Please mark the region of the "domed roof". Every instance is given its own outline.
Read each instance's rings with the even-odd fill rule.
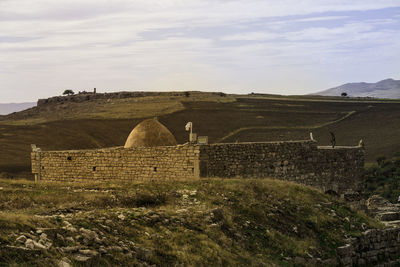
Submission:
[[[143,147],[166,146],[172,146],[177,145],[176,139],[168,129],[162,124],[155,119],[147,119],[138,124],[131,132],[126,141],[124,148],[137,147]]]

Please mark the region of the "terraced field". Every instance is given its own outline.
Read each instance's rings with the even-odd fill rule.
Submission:
[[[172,97],[134,98],[117,101],[90,101],[82,103],[63,103],[32,109],[7,116],[0,117],[0,172],[4,176],[16,176],[29,177],[30,161],[30,144],[36,144],[44,150],[95,148],[123,145],[131,129],[144,118],[157,116],[161,122],[169,128],[180,144],[186,142],[188,135],[184,128],[186,122],[193,121],[194,131],[200,135],[208,135],[210,142],[234,142],[308,139],[311,131],[320,145],[328,145],[330,138],[330,131],[335,132],[337,145],[357,145],[360,139],[364,140],[367,150],[367,162],[373,162],[378,155],[391,155],[400,149],[400,102],[351,99],[290,97],[247,95],[249,96],[215,95],[197,93],[187,97]]]

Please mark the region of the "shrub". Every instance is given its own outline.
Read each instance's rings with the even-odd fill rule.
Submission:
[[[372,166],[366,169],[365,176],[366,174],[366,190],[365,194],[367,198],[368,197],[374,194],[378,194],[392,202],[397,202],[397,198],[400,193],[400,158],[396,157],[391,159],[387,159],[383,156],[377,157],[377,165]],[[398,155],[399,153],[394,154]]]
[[[382,166],[385,161],[386,161],[386,157],[384,156],[379,156],[376,160],[379,166]]]
[[[74,91],[69,89],[68,89],[64,91],[63,94],[64,95],[73,95],[74,93]]]

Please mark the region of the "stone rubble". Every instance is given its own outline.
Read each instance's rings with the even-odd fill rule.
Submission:
[[[400,204],[394,204],[390,202],[382,197],[378,195],[372,195],[366,202],[367,212],[373,217],[381,221],[388,227],[400,227]]]
[[[372,229],[365,231],[361,237],[351,239],[348,244],[337,248],[338,260],[341,266],[395,266],[400,266],[400,228],[393,228],[391,229],[386,229],[382,230],[376,229]]]
[[[32,251],[59,251],[68,256],[54,264],[65,267],[72,266],[74,261],[87,264],[92,259],[102,256],[109,256],[120,254],[126,257],[135,257],[144,262],[150,261],[155,252],[150,248],[142,247],[129,240],[123,240],[116,229],[113,229],[116,224],[127,223],[131,220],[141,220],[148,223],[159,224],[161,230],[163,222],[179,225],[185,224],[188,216],[181,216],[195,212],[203,212],[205,220],[210,228],[207,231],[215,227],[220,227],[225,215],[223,208],[217,208],[200,211],[191,206],[197,196],[197,190],[182,189],[176,192],[180,198],[182,209],[178,210],[166,217],[165,210],[155,210],[143,208],[132,208],[128,210],[119,210],[111,212],[111,217],[102,217],[98,218],[89,212],[77,212],[73,215],[63,216],[59,214],[53,215],[53,218],[64,218],[60,222],[61,228],[38,228],[34,231],[19,233],[13,235],[14,244],[10,248]],[[312,252],[304,257],[295,257],[286,259],[299,265],[335,266],[400,266],[400,228],[382,229],[384,230],[372,229],[366,230],[360,237],[348,239],[346,245],[337,248],[337,257],[326,259],[322,259]],[[98,228],[93,227],[89,229],[76,223],[76,216],[84,216],[87,220],[96,222]],[[158,234],[144,231],[143,235],[150,239],[157,238]],[[254,225],[253,221],[248,220],[243,223],[246,227]],[[330,207],[331,203],[320,203],[317,205]],[[220,195],[229,202],[229,196]],[[293,226],[293,232],[298,232],[297,226]],[[345,216],[342,221],[350,221]],[[236,239],[241,240],[240,235]],[[124,220],[120,220],[123,215]],[[163,233],[168,234],[167,230]]]
[[[39,228],[29,233],[24,233],[14,234],[14,245],[7,245],[9,249],[28,251],[54,251],[62,252],[68,256],[61,259],[54,263],[57,266],[68,267],[73,266],[73,261],[83,263],[90,261],[93,258],[105,255],[112,257],[115,253],[131,257],[135,256],[138,259],[144,262],[149,261],[153,255],[153,249],[141,247],[128,240],[119,240],[116,230],[107,232],[115,234],[107,239],[102,231],[96,228],[89,229],[82,227],[78,227],[73,223],[74,219],[70,217],[70,221],[62,220],[60,228]],[[149,221],[160,222],[161,215],[156,212],[148,210],[144,208],[134,208],[130,211],[116,211],[116,218],[123,216],[126,218],[134,213],[145,221]],[[115,221],[103,217],[102,219],[96,219],[100,222],[113,226]],[[84,215],[86,219],[95,219],[88,213]],[[61,244],[66,244],[63,246],[58,245],[54,246],[53,244]],[[55,218],[60,215],[52,215],[51,217]],[[148,232],[149,238],[153,238]],[[108,230],[112,230],[107,225]]]

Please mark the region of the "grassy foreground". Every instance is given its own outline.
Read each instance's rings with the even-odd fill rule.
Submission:
[[[195,181],[173,182],[155,182],[120,184],[99,184],[35,183],[24,180],[0,180],[0,266],[53,266],[62,260],[74,266],[147,266],[151,265],[164,266],[225,266],[229,265],[256,266],[275,265],[292,266],[300,259],[321,264],[324,260],[335,256],[335,248],[343,243],[344,238],[358,235],[367,228],[380,226],[377,222],[362,214],[351,210],[336,199],[309,187],[276,180],[265,179],[259,180],[204,179]],[[26,245],[34,242],[43,246]]]

